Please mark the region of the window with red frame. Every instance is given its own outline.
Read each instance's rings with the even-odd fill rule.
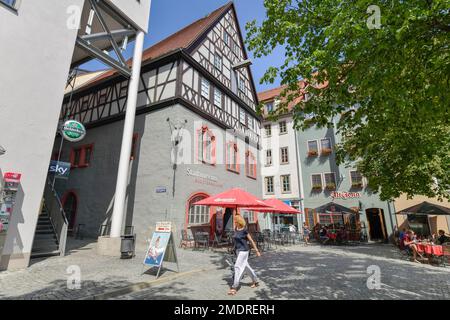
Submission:
[[[91,145],[86,145],[73,148],[71,151],[70,160],[72,168],[76,168],[89,167],[92,156],[93,148],[93,144],[89,144]]]
[[[131,150],[130,160],[134,160],[136,157],[136,152],[137,142],[139,137],[138,133],[134,133],[132,141],[132,145]]]
[[[228,144],[227,142],[227,153],[226,166],[227,170],[233,171],[234,172],[239,173],[240,169],[239,164],[239,156],[237,143],[233,142],[229,142]]]
[[[209,164],[214,165],[216,162],[216,141],[215,137],[210,129],[206,126],[202,126],[197,132],[197,157],[198,161]]]
[[[251,178],[256,179],[256,171],[257,173],[256,159],[252,152],[251,151],[247,151],[246,154],[245,164],[246,176]]]

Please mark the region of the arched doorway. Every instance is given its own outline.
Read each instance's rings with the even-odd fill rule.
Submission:
[[[371,241],[387,240],[386,223],[385,225],[384,213],[383,209],[377,208],[366,209],[366,213],[369,229],[369,236]]]
[[[72,191],[68,192],[67,192],[63,198],[62,203],[65,214],[69,224],[68,226],[68,230],[73,230],[75,224],[77,211],[77,206],[78,202],[77,195]]]

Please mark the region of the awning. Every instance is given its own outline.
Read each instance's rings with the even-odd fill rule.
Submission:
[[[297,214],[301,213],[301,212],[288,205],[284,202],[277,199],[267,199],[263,201],[271,208],[255,208],[251,207],[249,208],[245,208],[248,210],[262,212],[271,212],[275,213],[292,214]]]
[[[355,213],[355,211],[351,209],[333,202],[330,202],[326,204],[315,208],[315,212],[320,213],[327,213],[331,212],[340,213]]]
[[[425,201],[421,203],[402,210],[397,212],[396,214],[413,214],[434,215],[450,215],[450,208],[431,203]]]

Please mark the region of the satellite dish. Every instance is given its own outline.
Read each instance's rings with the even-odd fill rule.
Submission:
[[[2,155],[6,153],[6,149],[4,149],[1,145],[0,148],[0,155]]]

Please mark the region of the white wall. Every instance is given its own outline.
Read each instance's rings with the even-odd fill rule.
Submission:
[[[264,123],[261,129],[262,145],[261,164],[261,171],[262,179],[261,179],[263,195],[265,199],[271,198],[284,199],[298,199],[300,195],[298,179],[298,171],[297,152],[295,140],[295,132],[293,128],[293,122],[292,117],[282,117],[276,122],[264,122]],[[282,193],[280,175],[290,175],[291,189],[291,193]],[[265,183],[264,176],[274,176],[274,195],[269,195],[265,193]],[[280,164],[281,159],[280,150],[281,147],[288,147],[289,157],[289,164]],[[266,152],[267,148],[272,150],[272,166],[265,166]],[[287,129],[287,133],[279,135],[279,122],[281,122],[286,120]],[[271,137],[266,137],[264,125],[271,124]]]
[[[1,267],[10,269],[27,267],[41,200],[63,97],[65,85],[73,52],[77,30],[67,29],[67,8],[71,5],[83,6],[84,0],[48,0],[44,1],[22,0],[16,14],[0,5],[0,41],[2,48],[0,52],[0,144],[7,150],[6,154],[0,157],[0,167],[3,172],[17,172],[22,174],[21,187],[11,221],[1,261]]]
[[[146,33],[148,29],[150,6],[151,6],[151,0],[105,0],[109,2],[119,11],[131,21],[139,28]]]

